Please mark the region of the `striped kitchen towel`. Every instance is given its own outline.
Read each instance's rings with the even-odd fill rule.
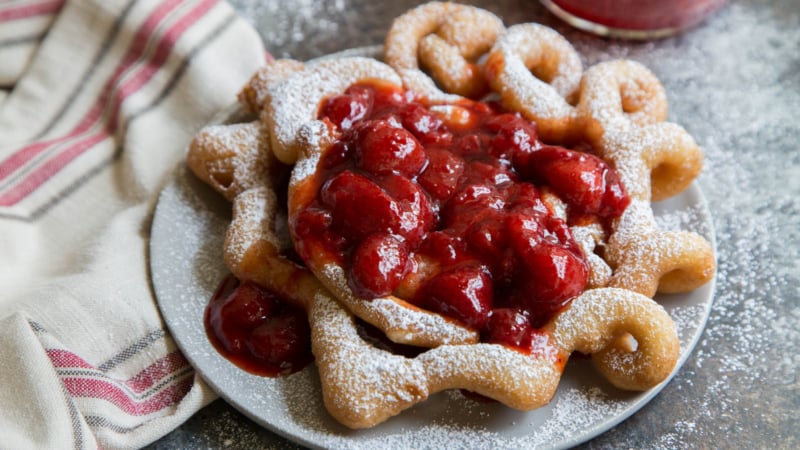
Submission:
[[[161,320],[149,282],[147,251],[149,223],[159,191],[182,159],[191,136],[218,111],[232,102],[237,91],[266,58],[259,35],[222,0],[0,0],[0,448],[138,448],[168,433],[215,397],[179,352]]]

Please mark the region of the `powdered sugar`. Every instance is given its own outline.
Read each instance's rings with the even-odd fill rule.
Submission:
[[[361,57],[344,58],[323,60],[304,69],[290,74],[279,82],[267,86],[265,102],[262,118],[268,130],[272,145],[271,149],[280,160],[289,164],[296,162],[302,149],[298,141],[298,131],[306,124],[316,119],[319,105],[325,98],[342,92],[353,83],[366,79],[381,79],[401,86],[401,80],[395,71],[386,65],[374,59]],[[312,138],[317,134],[312,134],[304,137]]]
[[[317,272],[324,284],[355,314],[379,326],[395,342],[429,346],[452,343],[467,343],[477,341],[477,336],[475,332],[441,316],[412,306],[393,298],[378,298],[367,302],[354,296],[348,285],[344,270],[341,266],[332,263],[324,266]]]
[[[488,66],[497,68],[496,80],[489,80],[507,106],[520,111],[528,118],[551,119],[564,122],[554,127],[562,128],[575,117],[575,112],[565,99],[575,93],[578,88],[582,71],[580,58],[569,43],[555,31],[537,24],[523,24],[509,28],[507,32],[495,45],[487,62]],[[546,82],[532,75],[525,63],[529,61],[536,61],[539,66],[536,70],[543,71],[543,67],[549,65],[549,73],[539,73],[540,77],[549,80]]]
[[[274,159],[267,151],[267,137],[259,121],[226,125],[217,125],[206,127],[196,137],[190,147],[187,162],[197,175],[230,200],[245,190],[255,187],[263,186],[269,182],[270,166],[274,165]]]

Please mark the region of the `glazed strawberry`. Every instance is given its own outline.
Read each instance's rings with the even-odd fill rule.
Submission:
[[[443,265],[452,265],[465,260],[470,256],[463,241],[458,237],[443,231],[432,231],[426,235],[418,250],[419,253],[432,257]]]
[[[321,109],[321,116],[326,117],[335,125],[340,128],[345,130],[351,128],[354,122],[366,116],[372,104],[372,97],[367,90],[358,90],[352,92],[330,98],[323,105]]]
[[[490,214],[473,222],[466,231],[465,240],[470,251],[489,267],[494,279],[506,281],[513,275],[514,262],[508,244],[508,236],[506,228],[505,214]]]
[[[584,212],[593,213],[600,209],[605,191],[605,164],[600,159],[588,154],[577,152],[560,147],[545,147],[531,155],[531,169],[536,177],[544,180],[563,198],[569,203],[578,207]]]
[[[302,260],[308,258],[322,245],[319,240],[323,240],[327,248],[340,248],[344,243],[345,239],[331,230],[332,218],[330,211],[319,208],[308,208],[299,212],[293,221],[292,225],[297,236],[302,237],[296,241],[295,250]],[[310,239],[313,235],[317,239]]]
[[[512,249],[518,254],[526,252],[527,250],[536,246],[540,243],[543,237],[542,224],[538,217],[522,213],[509,213],[506,219],[506,230],[508,233],[508,241]]]
[[[428,308],[459,320],[468,325],[479,329],[483,327],[488,320],[493,301],[493,289],[490,277],[480,266],[474,264],[457,266],[439,274],[429,281],[426,290]]]
[[[265,321],[275,306],[274,301],[267,293],[254,284],[250,283],[242,283],[224,297],[215,297],[209,305],[207,312],[207,320],[213,332],[220,337],[220,341],[227,351],[234,353],[239,353],[243,351],[248,332]]]
[[[491,138],[489,145],[489,153],[496,158],[511,162],[516,154],[529,154],[538,148],[540,144],[537,138],[536,126],[532,123],[523,119],[517,114],[513,114],[508,113],[498,115],[491,118],[487,121],[487,128],[497,134]]]
[[[384,177],[380,181],[381,186],[393,199],[397,203],[401,218],[398,233],[415,245],[423,236],[425,232],[435,228],[437,216],[427,194],[417,184],[402,176],[392,174]]]
[[[409,177],[415,176],[427,165],[427,156],[422,146],[411,133],[387,120],[378,120],[364,123],[359,126],[355,140],[356,162],[358,167],[374,175],[382,175],[394,173]]]
[[[620,178],[618,172],[611,170],[605,171],[606,185],[605,195],[604,193],[601,209],[598,213],[601,217],[615,218],[620,217],[630,203],[630,199]]]
[[[329,180],[321,189],[321,199],[324,205],[330,208],[332,213],[332,226],[345,233],[353,242],[357,242],[369,235],[378,232],[391,233],[400,231],[402,219],[400,210],[397,204],[379,185],[362,175],[349,171],[344,171]]]
[[[418,181],[421,186],[428,191],[433,198],[442,201],[447,200],[455,191],[465,166],[464,160],[447,150],[434,147],[427,150],[429,160],[429,164],[419,177]]]
[[[256,374],[274,376],[300,370],[313,359],[310,349],[310,331],[304,311],[289,304],[275,293],[250,282],[239,282],[232,275],[223,280],[206,309],[205,325],[212,342],[225,356],[244,369]]]
[[[376,80],[370,84],[356,84],[349,87],[345,92],[356,92],[367,91],[366,95],[370,95],[372,99],[373,110],[372,115],[376,118],[392,112],[407,102],[406,92],[399,87],[391,83]]]
[[[489,136],[482,134],[468,134],[466,135],[462,135],[454,140],[452,147],[454,153],[465,158],[470,158],[479,157],[483,155],[488,144],[491,138]]]
[[[582,293],[588,280],[588,269],[585,261],[573,252],[561,246],[542,242],[527,249],[517,249],[521,269],[525,275],[518,278],[520,295],[517,300],[517,304],[529,311],[537,318],[548,317],[560,309],[571,299]]]
[[[353,145],[347,141],[336,141],[329,149],[326,153],[322,161],[322,165],[327,169],[332,169],[337,167],[346,163],[351,156],[352,152],[351,151]]]
[[[369,106],[371,111],[373,106],[380,107],[382,99],[379,89],[373,89],[366,86],[356,84],[349,87],[345,90],[344,94]]]
[[[618,217],[627,205],[624,189],[616,173],[612,173],[608,165],[601,159],[589,154],[578,152],[561,147],[547,146],[531,153],[524,162],[516,161],[515,168],[525,175],[548,184],[579,214],[599,214],[605,217]]]
[[[531,217],[544,217],[552,213],[542,200],[539,190],[532,184],[525,182],[510,185],[505,194],[507,199],[508,209],[510,211],[522,213]]]
[[[559,303],[570,299],[582,292],[588,279],[588,269],[580,251],[567,226],[562,220],[552,216],[547,217],[542,221],[523,214],[511,214],[507,220],[509,241],[518,258],[522,275],[518,277],[519,287],[531,301]]]
[[[356,296],[367,299],[383,297],[392,293],[405,274],[408,266],[408,250],[404,242],[389,234],[376,233],[368,237],[355,248],[352,258],[349,280],[349,285]]]
[[[310,329],[306,318],[302,311],[293,309],[281,315],[273,317],[254,329],[247,343],[248,350],[256,357],[262,360],[267,364],[287,372],[291,372],[296,364],[301,364],[308,359],[310,353]]]
[[[424,145],[430,144],[447,145],[452,141],[452,134],[444,129],[444,124],[441,119],[433,114],[424,107],[418,104],[410,103],[399,109],[397,113],[404,128],[408,130]]]
[[[267,292],[252,283],[246,282],[241,284],[221,302],[215,302],[211,311],[211,317],[212,323],[224,322],[234,327],[246,329],[251,329],[264,321],[274,307],[274,301]]]
[[[532,326],[531,328],[529,314],[525,310],[517,308],[497,308],[492,311],[486,329],[485,335],[485,340],[492,343],[498,343],[528,350],[530,349]]]
[[[577,255],[581,255],[582,260],[582,251],[580,247],[574,239],[567,223],[563,220],[557,217],[551,216],[547,216],[543,221],[544,226],[543,231],[543,238],[544,242],[560,246],[571,251]]]
[[[512,173],[509,168],[497,160],[476,160],[469,163],[464,182],[469,184],[474,183],[476,184],[487,183],[497,186],[507,184],[517,180],[516,175]]]
[[[492,184],[474,184],[466,187],[452,197],[445,207],[441,214],[444,225],[448,228],[452,228],[458,234],[462,234],[471,224],[480,217],[490,214],[494,211],[501,211],[505,206],[505,199]]]

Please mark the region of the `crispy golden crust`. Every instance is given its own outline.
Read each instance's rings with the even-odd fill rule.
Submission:
[[[498,344],[444,345],[429,350],[414,358],[406,358],[371,346],[359,337],[351,314],[328,297],[319,296],[310,313],[313,347],[320,373],[325,405],[333,417],[350,428],[369,428],[426,399],[429,395],[448,389],[465,389],[489,397],[515,409],[530,410],[546,405],[555,393],[567,359],[573,351],[592,353],[597,368],[614,386],[629,390],[646,390],[662,382],[673,370],[679,354],[679,344],[674,324],[662,307],[647,297],[622,289],[588,290],[543,328],[533,353],[529,355]],[[624,334],[632,336],[637,344],[635,350],[621,344],[617,337]]]

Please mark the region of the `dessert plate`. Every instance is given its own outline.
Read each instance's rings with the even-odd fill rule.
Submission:
[[[219,395],[255,422],[295,442],[316,448],[567,448],[589,440],[624,420],[650,401],[670,380],[646,392],[626,392],[614,388],[595,370],[589,360],[572,358],[567,365],[556,395],[548,406],[529,412],[516,411],[499,404],[475,402],[456,392],[443,392],[372,429],[355,431],[348,429],[329,417],[323,405],[317,373],[313,365],[295,374],[280,378],[260,377],[241,370],[219,354],[207,339],[203,324],[204,309],[217,286],[227,273],[222,254],[224,235],[230,219],[230,204],[181,165],[161,194],[155,212],[151,231],[150,260],[152,280],[159,308],[175,341],[196,370]],[[655,297],[676,321],[682,352],[673,376],[685,362],[701,335],[710,311],[714,288],[713,281],[690,293]],[[714,245],[712,221],[701,192],[695,183],[680,195],[652,206],[661,228],[690,230],[700,233]],[[228,123],[239,119],[239,108],[233,107],[219,114],[213,123]],[[378,48],[353,49],[344,54],[375,55]]]

